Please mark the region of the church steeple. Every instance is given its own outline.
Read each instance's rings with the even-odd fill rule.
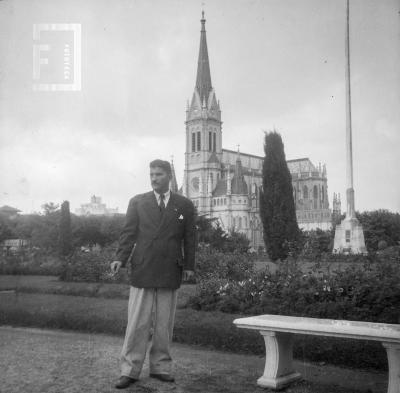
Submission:
[[[212,88],[210,69],[208,54],[206,35],[205,24],[206,20],[204,18],[204,11],[202,11],[201,28],[200,47],[199,52],[197,73],[196,84],[196,88],[199,94],[201,103],[208,102],[209,94],[211,92]]]
[[[170,189],[172,192],[177,193],[178,191],[178,187],[175,172],[173,161],[173,157],[171,157],[171,173],[172,177],[170,183]]]
[[[205,213],[210,212],[212,199],[212,193],[219,179],[221,173],[222,145],[222,131],[221,110],[214,90],[212,86],[206,36],[204,12],[203,11],[201,22],[201,30],[196,83],[191,101],[189,105],[186,109],[186,142],[185,165],[185,180],[183,188],[186,196],[192,199],[199,213]]]

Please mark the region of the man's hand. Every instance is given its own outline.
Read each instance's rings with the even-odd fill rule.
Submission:
[[[111,267],[111,273],[114,275],[118,273],[122,265],[122,262],[120,261],[115,261],[111,262],[110,269]]]
[[[184,270],[183,273],[183,281],[189,281],[193,276],[194,278],[194,271],[190,270]]]

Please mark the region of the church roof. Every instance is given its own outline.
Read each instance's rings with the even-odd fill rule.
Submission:
[[[259,159],[260,160],[264,160],[264,157],[255,155],[253,154],[246,153],[240,152],[241,156],[247,156],[253,158]],[[222,148],[222,152],[232,153],[237,154],[237,151]]]
[[[316,172],[317,168],[313,165],[309,158],[302,158],[300,159],[288,160],[287,163],[289,170],[291,173],[302,172]]]
[[[201,27],[200,47],[199,52],[198,65],[196,83],[196,88],[198,92],[200,97],[201,103],[205,102],[207,103],[209,95],[212,89],[210,69],[208,54],[206,35],[205,24],[206,20],[204,18],[204,11],[202,12]]]
[[[207,162],[208,163],[217,163],[219,164],[220,162],[215,152],[213,152]]]
[[[220,179],[217,183],[216,187],[213,192],[213,196],[216,197],[223,196],[227,194],[227,188],[226,179]]]
[[[231,190],[232,194],[248,194],[248,188],[244,178],[240,157],[238,152],[238,156],[236,162],[235,169],[235,173],[231,183]]]

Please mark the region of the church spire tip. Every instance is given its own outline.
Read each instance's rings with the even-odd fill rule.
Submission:
[[[200,96],[201,104],[203,101],[207,102],[210,93],[212,89],[209,60],[208,57],[208,53],[206,35],[204,13],[204,9],[202,12],[201,27],[200,44],[199,53],[197,74],[196,81],[196,88]]]

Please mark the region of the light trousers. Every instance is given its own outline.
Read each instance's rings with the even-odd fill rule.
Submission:
[[[130,291],[128,307],[128,320],[125,337],[120,359],[121,363],[121,375],[133,378],[138,379],[142,369],[145,358],[151,330],[153,328],[149,360],[150,373],[170,373],[172,363],[172,359],[170,355],[170,345],[172,338],[176,306],[177,298],[177,290],[165,288],[137,288],[131,286]]]

